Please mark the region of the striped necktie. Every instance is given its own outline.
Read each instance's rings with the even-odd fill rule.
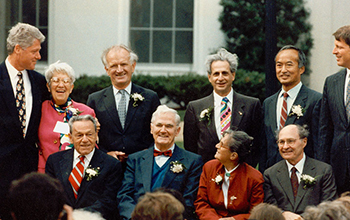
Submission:
[[[286,92],[284,93],[283,94],[283,103],[281,111],[280,124],[279,128],[280,130],[284,127],[287,117],[287,101],[288,93]]]
[[[231,110],[229,106],[228,105],[229,99],[228,101],[227,97],[224,97],[221,102],[221,105],[223,105],[222,109],[221,107],[220,115],[221,133],[222,133],[230,127],[231,117]]]
[[[75,198],[77,198],[79,189],[83,178],[84,168],[84,160],[85,156],[79,156],[80,161],[76,164],[71,173],[69,177],[69,182],[71,183],[73,190]]]
[[[22,72],[18,72],[18,74],[17,74],[19,78],[16,85],[16,107],[18,112],[19,118],[20,124],[21,122],[21,128],[23,133],[23,137],[25,137],[26,119],[26,115],[25,96],[25,91],[24,87],[23,76]]]

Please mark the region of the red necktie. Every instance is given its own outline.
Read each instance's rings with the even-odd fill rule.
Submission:
[[[290,170],[292,171],[291,178],[292,190],[293,188],[294,201],[296,198],[299,185],[298,179],[296,173],[297,169],[294,167]]]
[[[84,160],[85,156],[80,156],[80,160],[73,169],[69,177],[69,182],[71,183],[73,190],[75,198],[77,198],[78,194],[78,191],[80,187],[81,182],[83,178],[84,168]]]
[[[282,129],[284,127],[287,117],[287,101],[288,93],[286,92],[284,93],[283,94],[283,103],[281,112],[280,123],[279,129]]]
[[[172,156],[172,152],[173,151],[169,150],[163,152],[156,150],[154,150],[154,155],[155,157],[158,156],[162,155],[170,157]]]

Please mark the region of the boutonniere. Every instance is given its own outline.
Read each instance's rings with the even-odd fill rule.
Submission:
[[[214,108],[212,107],[208,107],[210,108],[207,108],[203,110],[202,111],[200,114],[200,121],[208,121],[208,125],[210,125],[211,119],[210,121],[211,117],[211,113],[212,115]]]
[[[92,179],[93,177],[97,177],[98,176],[100,171],[100,167],[94,168],[90,167],[92,166],[90,164],[89,167],[86,169],[85,174],[86,172],[87,181],[93,180]]]
[[[302,181],[304,185],[303,188],[305,189],[311,187],[315,185],[317,180],[316,177],[313,177],[309,175],[305,174],[301,174],[301,181]]]
[[[179,173],[183,171],[183,170],[187,168],[180,162],[178,161],[171,161],[170,164],[171,164],[170,169],[173,173]]]
[[[303,116],[304,111],[305,113],[305,109],[300,105],[293,105],[291,111],[292,112],[288,115],[291,116],[296,115],[297,117],[298,120],[301,116]]]
[[[71,117],[80,115],[83,111],[79,111],[79,109],[77,108],[73,108],[72,106],[68,106],[67,109],[67,118],[71,118]]]
[[[144,101],[145,98],[140,94],[138,93],[135,93],[131,94],[130,98],[134,101],[133,106],[133,107],[137,107],[138,106],[138,102],[140,102]]]
[[[223,177],[219,174],[217,174],[215,178],[211,180],[214,182],[218,185],[220,185],[222,183],[223,179]]]

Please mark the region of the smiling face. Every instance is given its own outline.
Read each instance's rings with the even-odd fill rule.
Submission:
[[[234,153],[230,151],[230,147],[228,146],[229,140],[229,135],[225,135],[215,147],[217,148],[216,154],[213,156],[217,159],[222,163],[225,164],[228,162],[232,162],[230,161],[234,159]]]
[[[232,84],[235,78],[235,73],[231,72],[229,63],[226,61],[217,60],[217,61],[212,62],[211,67],[211,73],[212,74],[208,75],[208,79],[212,85],[214,89],[215,92],[219,95],[223,97],[228,95],[230,93]]]
[[[304,66],[299,68],[299,58],[298,51],[293,49],[288,49],[280,51],[277,55],[275,63],[276,65],[276,76],[280,83],[281,83],[284,90],[287,91],[296,86],[301,80],[301,76],[304,72],[305,71],[305,67]]]
[[[54,103],[58,105],[62,105],[66,103],[68,98],[72,91],[74,87],[70,78],[67,73],[63,72],[54,72],[50,80],[50,84],[47,84],[48,90],[51,93]]]
[[[97,138],[97,134],[95,130],[94,125],[91,121],[87,120],[85,121],[75,121],[72,126],[72,130],[70,135],[69,133],[70,141],[74,144],[74,148],[78,151],[78,153],[85,156],[86,155],[90,153],[94,149],[96,142]]]
[[[338,67],[339,66],[345,67],[346,68],[350,68],[350,46],[342,39],[339,40],[341,41],[335,40],[335,43],[334,41],[335,46],[333,50],[333,53],[336,57]]]
[[[303,157],[304,149],[307,143],[307,138],[301,139],[300,139],[298,131],[298,128],[294,125],[288,125],[281,130],[279,134],[278,144],[279,148],[280,155],[281,155],[283,159],[287,160],[290,164],[294,165],[298,163]]]
[[[11,55],[15,59],[10,63],[19,71],[21,71],[25,69],[30,70],[34,70],[37,60],[40,60],[41,58],[40,52],[39,52],[41,48],[41,44],[39,40],[37,39],[36,38],[31,46],[24,49],[21,46],[17,45],[15,46],[14,51]]]
[[[105,68],[107,72],[107,73],[111,79],[113,86],[119,90],[124,89],[130,84],[132,75],[135,69],[136,63],[137,62],[131,63],[130,60],[130,55],[128,51],[124,49],[119,49],[117,50],[111,50],[106,56],[107,65]]]
[[[155,144],[159,150],[164,151],[172,147],[175,141],[175,137],[177,136],[180,131],[181,128],[176,125],[175,114],[169,112],[167,113],[160,113],[151,124],[151,133],[153,136]]]

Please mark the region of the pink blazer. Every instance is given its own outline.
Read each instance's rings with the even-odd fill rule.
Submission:
[[[42,103],[42,112],[41,119],[38,131],[38,136],[39,140],[38,144],[39,148],[39,153],[38,172],[45,173],[45,167],[47,159],[51,154],[59,151],[60,141],[60,134],[53,131],[56,125],[57,121],[63,122],[64,115],[56,111],[51,105],[52,101],[51,100],[47,100]],[[94,110],[84,104],[75,102],[72,99],[72,104],[73,108],[77,108],[79,111],[83,111],[80,115],[85,115],[89,114],[95,117],[95,113]]]

